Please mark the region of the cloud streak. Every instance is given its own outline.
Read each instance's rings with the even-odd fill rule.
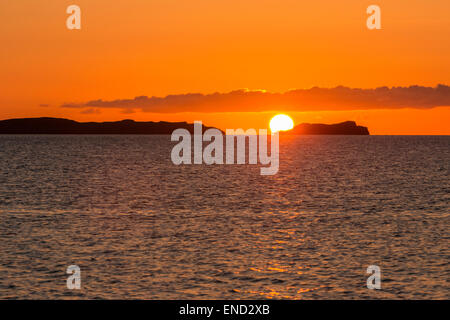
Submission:
[[[450,106],[450,87],[445,85],[438,85],[434,87],[415,86],[403,87],[381,87],[373,89],[366,89],[350,88],[341,86],[333,88],[317,88],[292,90],[284,93],[273,93],[262,91],[238,90],[226,93],[218,93],[208,94],[194,93],[171,95],[164,97],[154,97],[140,96],[133,99],[122,99],[106,101],[99,99],[80,104],[74,103],[68,103],[60,106],[64,108],[106,108],[121,109],[122,113],[144,112],[159,113],[200,112],[208,113],[213,112],[253,112],[281,110],[286,111],[311,111],[348,110],[413,108],[426,109],[441,106]]]

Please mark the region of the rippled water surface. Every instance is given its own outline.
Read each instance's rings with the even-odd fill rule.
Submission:
[[[280,172],[273,176],[260,176],[258,165],[173,165],[170,159],[171,147],[170,136],[26,136],[0,136],[0,298],[45,298],[244,299],[405,298],[412,299],[449,298],[450,137],[352,136],[318,136],[282,137],[280,144]],[[72,292],[66,288],[66,268],[72,263],[81,267],[82,290]],[[382,290],[368,290],[366,268],[370,265],[379,265],[382,273]]]

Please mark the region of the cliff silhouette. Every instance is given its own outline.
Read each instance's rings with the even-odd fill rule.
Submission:
[[[370,135],[368,128],[363,126],[359,126],[353,121],[347,121],[342,123],[334,124],[315,124],[305,123],[295,126],[292,130],[285,132],[289,134],[306,135]]]
[[[88,122],[84,123],[66,119],[44,117],[42,118],[29,118],[4,120],[0,121],[0,134],[170,134],[175,130],[181,128],[188,130],[192,135],[194,132],[194,125],[186,122],[139,122],[132,120],[125,120],[113,122]],[[203,126],[203,132],[212,127]]]
[[[126,120],[111,122],[86,122],[84,123],[66,119],[44,117],[42,118],[28,118],[4,120],[0,121],[0,134],[162,134],[171,134],[175,129],[182,128],[188,130],[192,135],[194,131],[194,125],[186,122],[139,122],[132,120]],[[325,124],[313,124],[305,123],[297,125],[291,130],[282,134],[315,135],[369,135],[369,130],[365,127],[356,125],[355,121],[348,121],[329,125]],[[212,127],[203,126],[203,132]]]

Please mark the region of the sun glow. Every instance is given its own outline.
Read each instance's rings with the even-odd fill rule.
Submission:
[[[294,123],[292,119],[287,115],[283,114],[278,114],[271,119],[269,125],[272,132],[272,133],[280,131],[287,131],[293,129],[294,125]]]

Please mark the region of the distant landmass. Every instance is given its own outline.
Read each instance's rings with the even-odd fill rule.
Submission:
[[[45,118],[29,118],[4,120],[0,121],[0,134],[162,134],[170,134],[177,129],[187,129],[192,135],[194,131],[194,125],[186,122],[139,122],[132,120],[125,120],[113,122],[86,122],[84,123],[66,119],[43,117]],[[212,127],[203,126],[203,132]]]
[[[347,121],[342,123],[326,125],[328,124],[313,124],[305,123],[295,126],[292,130],[285,132],[289,134],[308,135],[370,135],[368,128],[363,126],[359,126],[353,121]]]
[[[44,117],[45,118],[29,118],[4,120],[0,121],[0,134],[171,134],[175,129],[182,128],[187,130],[192,134],[194,131],[194,125],[186,122],[139,122],[132,120],[125,120],[113,122],[79,122],[72,120],[65,119]],[[328,125],[324,124],[313,124],[305,123],[297,125],[291,130],[282,134],[317,135],[369,135],[368,128],[361,126],[357,126],[354,121],[348,121],[340,123]],[[212,127],[203,126],[203,132]]]

